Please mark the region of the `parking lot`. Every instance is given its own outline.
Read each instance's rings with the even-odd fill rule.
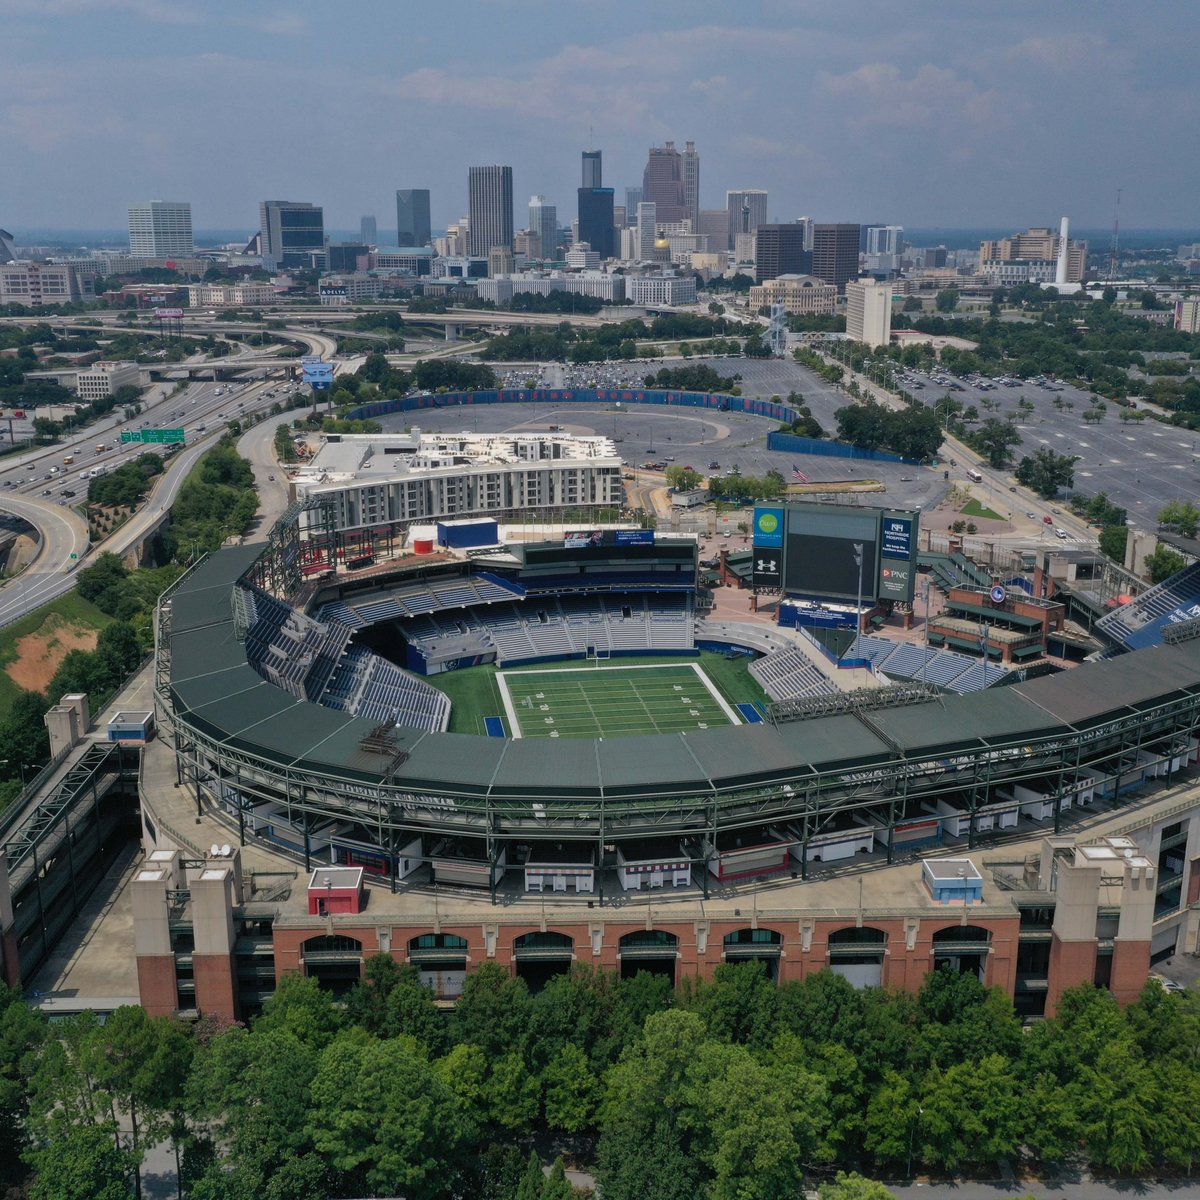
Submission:
[[[1119,415],[1127,410],[1108,402],[1100,422],[1085,423],[1089,393],[1066,384],[1052,384],[1058,391],[1050,391],[1027,380],[1015,388],[997,383],[985,390],[964,379],[952,379],[963,389],[951,393],[965,405],[976,405],[981,420],[994,417],[1014,420],[1023,440],[1014,451],[1014,462],[1042,447],[1080,458],[1075,468],[1075,490],[1090,496],[1102,491],[1115,503],[1125,507],[1138,527],[1155,529],[1157,510],[1169,499],[1192,499],[1200,489],[1200,474],[1196,461],[1197,437],[1186,430],[1174,428],[1152,419],[1122,421]],[[933,405],[948,389],[923,372],[911,371],[906,375],[924,386],[919,389],[906,385],[922,403]],[[1033,412],[1024,416],[1016,406],[1023,397],[1033,405]],[[986,403],[997,405],[989,412]]]
[[[864,503],[929,508],[947,491],[941,470],[884,462],[773,452],[766,449],[767,436],[778,424],[761,418],[730,412],[721,413],[647,405],[570,403],[565,405],[533,404],[484,405],[381,417],[384,428],[399,431],[415,424],[425,431],[514,432],[549,432],[551,424],[576,435],[605,435],[616,440],[618,453],[632,469],[652,460],[692,467],[706,475],[732,472],[761,476],[774,467],[791,483],[796,466],[815,483],[840,483],[868,479],[881,481],[887,490],[864,494]],[[823,381],[793,361],[719,359],[707,361],[723,374],[741,373],[744,395],[768,397],[799,390],[828,434],[834,432],[833,411],[847,402]],[[571,385],[624,386],[607,380],[609,373],[598,371],[571,381]],[[637,379],[628,364],[618,364],[617,369],[630,372],[630,384]],[[638,367],[642,377],[657,365]],[[547,369],[542,378],[554,378],[558,373]],[[528,372],[513,372],[523,381]]]

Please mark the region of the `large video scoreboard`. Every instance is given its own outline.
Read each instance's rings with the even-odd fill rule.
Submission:
[[[756,507],[754,522],[752,583],[755,589],[775,591],[794,596],[853,603],[858,599],[860,583],[863,600],[913,601],[919,516],[915,511],[804,503]]]

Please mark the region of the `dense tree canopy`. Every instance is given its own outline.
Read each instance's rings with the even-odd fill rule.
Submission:
[[[174,1139],[188,1196],[202,1200],[314,1200],[370,1194],[411,1196],[416,1200],[564,1200],[571,1193],[560,1161],[547,1172],[524,1140],[536,1132],[572,1137],[590,1160],[603,1200],[776,1200],[819,1184],[822,1200],[885,1200],[889,1193],[869,1178],[914,1169],[987,1174],[1018,1156],[1121,1174],[1191,1170],[1200,1154],[1200,990],[1171,995],[1154,982],[1124,1011],[1105,990],[1088,985],[1065,993],[1057,1015],[1023,1032],[1008,997],[968,975],[939,970],[914,993],[855,987],[829,971],[777,986],[758,963],[719,965],[711,982],[687,979],[674,989],[658,975],[626,979],[584,966],[553,978],[536,994],[493,962],[476,970],[455,1013],[438,1012],[411,967],[375,957],[342,1007],[309,978],[286,976],[262,1015],[247,1026],[188,1025],[122,1008],[103,1026],[87,1015],[51,1027],[12,990],[0,987],[0,1176],[17,1185],[25,1163],[32,1195],[58,1200],[123,1196],[149,1142]]]

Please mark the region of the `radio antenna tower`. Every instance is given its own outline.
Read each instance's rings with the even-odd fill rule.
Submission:
[[[1113,229],[1110,245],[1110,256],[1108,278],[1110,282],[1116,277],[1119,254],[1119,206],[1123,188],[1117,188],[1116,193]]]

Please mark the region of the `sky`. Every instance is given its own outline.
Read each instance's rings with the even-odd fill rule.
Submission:
[[[947,228],[1045,225],[1068,213],[1076,227],[1110,227],[1118,188],[1123,228],[1200,227],[1200,77],[1195,58],[1200,12],[1197,0],[839,0],[760,0],[737,4],[690,0],[472,0],[433,5],[415,0],[0,0],[0,228],[123,229],[128,204],[151,199],[189,200],[195,228],[255,231],[260,199],[306,200],[324,205],[327,228],[357,229],[361,214],[375,214],[381,232],[395,227],[394,189],[429,187],[435,229],[467,212],[467,166],[499,162],[513,166],[517,226],[534,191],[557,204],[562,222],[573,218],[583,148],[603,150],[605,186],[639,186],[649,145],[694,140],[701,155],[701,207],[723,207],[726,188],[766,187],[771,219],[816,218]]]

